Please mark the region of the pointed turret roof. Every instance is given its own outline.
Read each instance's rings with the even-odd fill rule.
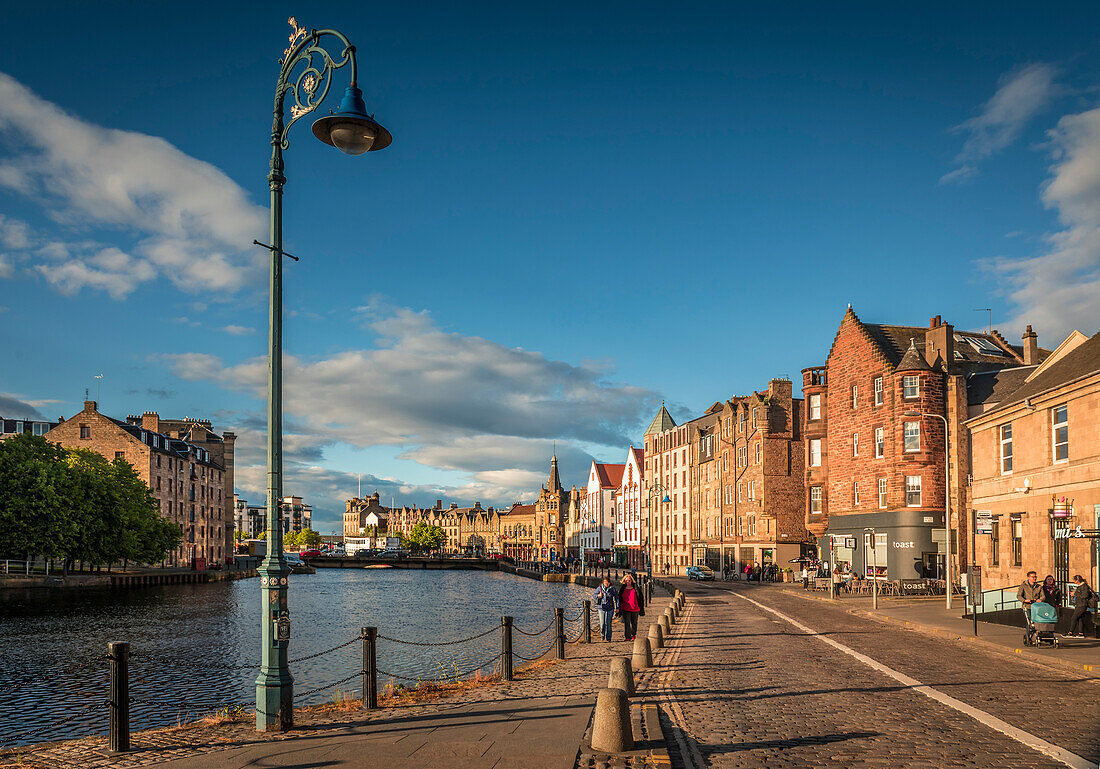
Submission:
[[[662,402],[661,408],[650,424],[644,434],[646,436],[663,432],[676,426],[676,423],[667,410]]]
[[[545,487],[551,492],[559,490],[561,487],[558,472],[556,454],[553,454],[551,462],[551,468],[547,486]]]
[[[897,371],[913,371],[932,370],[932,368],[927,362],[923,355],[916,348],[915,343],[915,339],[910,339],[910,345],[895,369]]]

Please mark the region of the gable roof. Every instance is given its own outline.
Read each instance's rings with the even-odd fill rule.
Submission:
[[[634,460],[640,471],[644,471],[645,466],[644,461],[644,449],[632,447],[629,449],[633,452]]]
[[[1043,371],[1026,382],[995,408],[1012,405],[1050,390],[1090,375],[1100,372],[1100,333],[1098,333]]]
[[[663,402],[661,408],[644,433],[645,436],[660,433],[677,426],[675,422],[665,407]]]
[[[594,463],[594,467],[599,481],[602,488],[618,488],[621,484],[621,480],[625,470],[625,464],[599,463]]]

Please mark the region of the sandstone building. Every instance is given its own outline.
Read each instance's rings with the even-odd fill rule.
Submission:
[[[998,333],[957,332],[937,315],[924,327],[866,324],[849,307],[842,319],[824,366],[803,369],[803,394],[805,401],[805,526],[817,537],[822,558],[852,571],[892,579],[944,576],[945,570],[945,499],[950,479],[950,520],[946,528],[952,537],[953,573],[965,563],[966,533],[966,484],[970,471],[969,435],[963,426],[975,397],[968,389],[968,376],[1039,363],[1045,354],[1030,337],[1023,346],[1012,346]],[[874,528],[876,539],[873,549],[866,528]]]
[[[110,460],[125,459],[149,486],[164,516],[180,525],[183,533],[182,546],[166,560],[171,565],[213,564],[226,562],[233,554],[233,466],[235,433],[215,434],[209,421],[197,419],[161,420],[156,412],[147,412],[140,416],[129,416],[126,421],[117,420],[98,412],[96,401],[85,401],[84,410],[45,433],[46,440],[68,447],[93,450]]]
[[[1023,581],[1028,570],[1037,570],[1041,578],[1050,573],[1063,585],[1080,573],[1095,587],[1100,579],[1096,550],[1100,531],[1100,333],[1090,339],[1076,331],[1040,364],[971,376],[967,386],[986,397],[984,407],[966,423],[971,435],[972,482],[970,508],[992,512],[992,533],[976,536],[976,562],[982,566],[983,589],[1011,587]],[[966,528],[973,531],[973,520]]]

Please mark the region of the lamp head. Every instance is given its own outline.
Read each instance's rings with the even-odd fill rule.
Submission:
[[[911,410],[904,412],[903,416],[910,417],[921,417],[921,412],[914,410]]]
[[[663,504],[668,504],[671,502],[670,497],[666,494],[662,500],[661,500]]]
[[[336,148],[349,155],[358,155],[370,151],[377,151],[389,146],[392,140],[391,134],[367,113],[361,90],[354,86],[348,86],[336,112],[313,122],[312,131],[319,140]]]

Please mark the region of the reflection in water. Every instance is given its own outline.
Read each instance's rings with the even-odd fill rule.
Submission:
[[[194,585],[179,585],[128,590],[30,591],[0,601],[0,693],[4,698],[4,718],[0,725],[0,745],[9,746],[106,732],[108,683],[107,642],[131,642],[132,729],[168,725],[228,703],[254,704],[259,645],[260,590],[257,579]],[[380,635],[401,640],[439,642],[461,639],[498,626],[502,615],[514,616],[517,627],[534,633],[552,621],[554,606],[564,606],[567,620],[577,616],[588,590],[567,584],[544,583],[495,572],[322,569],[315,575],[293,576],[288,594],[292,624],[291,660],[322,651],[355,638],[362,627],[377,626]],[[467,672],[500,653],[499,631],[457,646],[414,647],[379,641],[378,669],[402,676],[432,678]],[[360,678],[311,694],[301,694],[344,678],[361,669],[362,644],[353,643],[337,651],[291,665],[298,705],[329,701],[341,690],[359,692]],[[536,638],[515,634],[516,653],[533,657],[552,643],[552,630]],[[566,632],[575,634],[579,624],[571,622]],[[380,686],[391,682],[381,675]]]

